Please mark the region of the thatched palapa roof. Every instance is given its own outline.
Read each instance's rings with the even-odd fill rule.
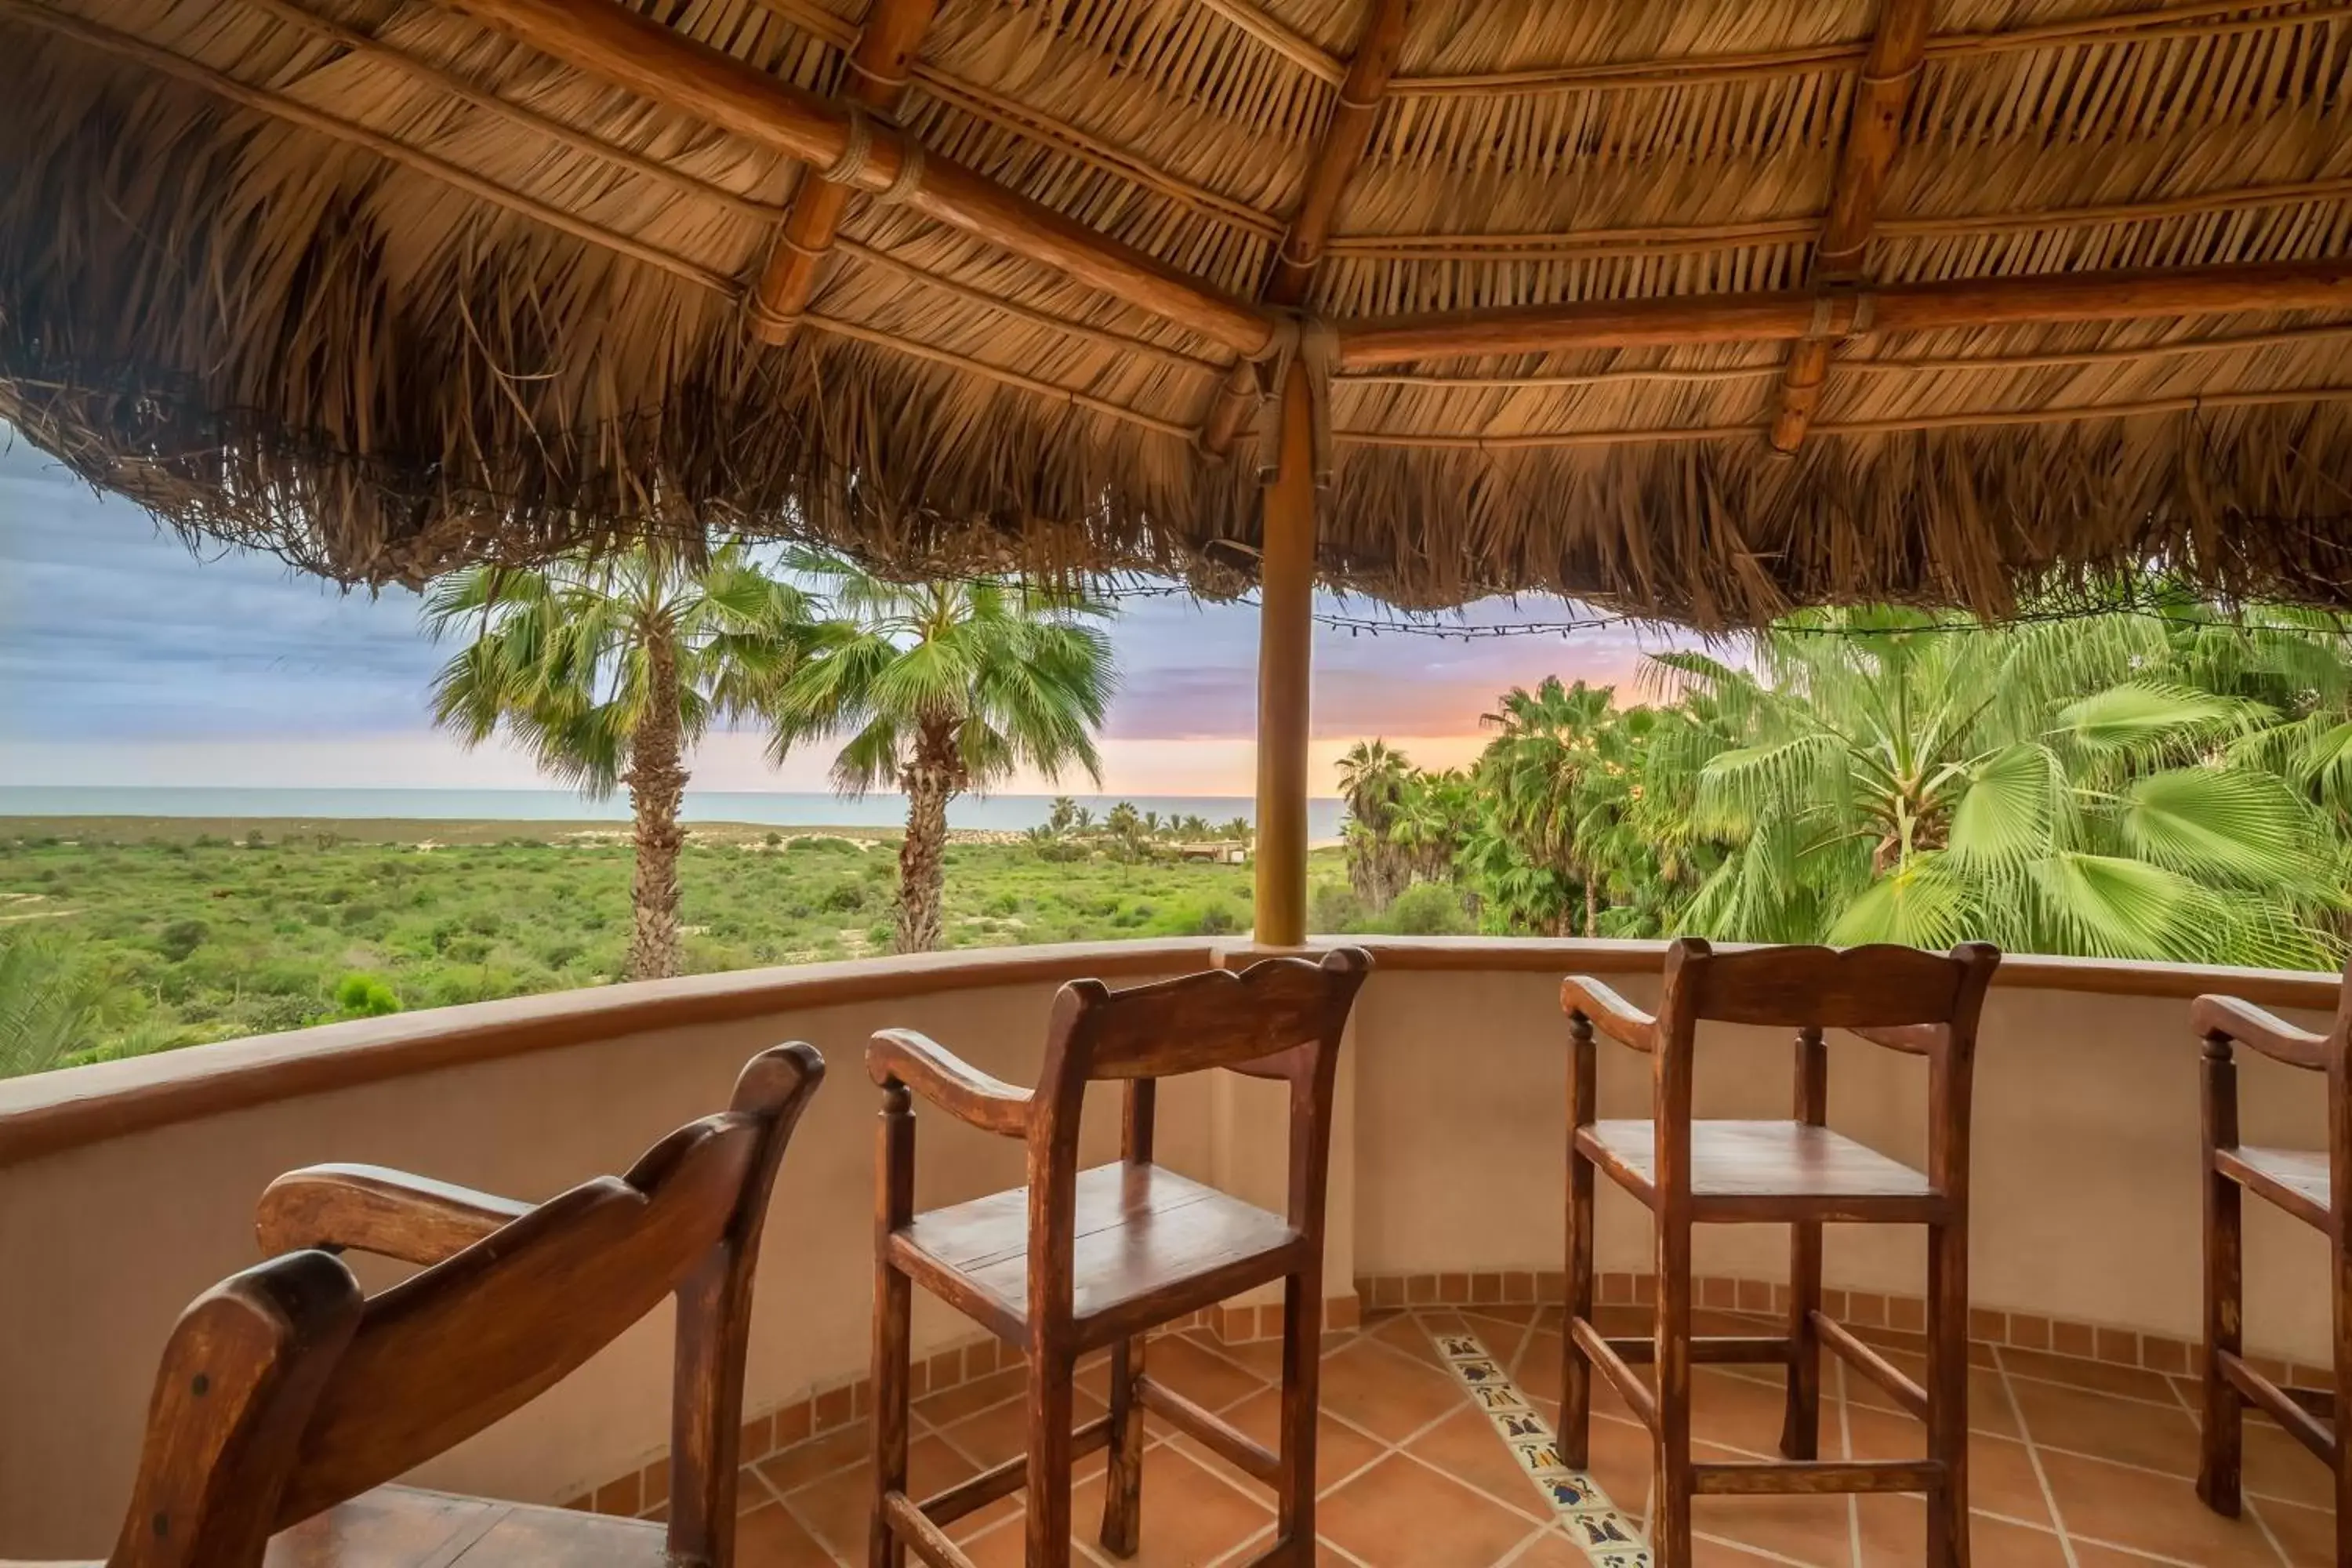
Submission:
[[[1132,567],[1245,578],[1259,530],[1256,405],[1290,354],[1307,365],[1330,439],[1317,559],[1324,578],[1416,605],[1541,587],[1716,625],[1750,622],[1797,603],[1885,595],[2002,610],[2025,581],[2162,561],[2227,590],[2352,603],[2352,5],[2334,0],[0,0],[0,415],[87,476],[198,531],[266,543],[344,580],[383,581],[647,531],[715,527],[832,540],[906,569]]]

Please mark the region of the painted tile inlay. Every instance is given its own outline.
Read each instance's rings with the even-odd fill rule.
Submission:
[[[1619,1510],[1591,1474],[1568,1468],[1562,1462],[1555,1433],[1475,1336],[1462,1332],[1433,1332],[1431,1337],[1445,1362],[1491,1422],[1517,1463],[1553,1508],[1567,1532],[1597,1568],[1653,1568],[1653,1559],[1637,1520]]]

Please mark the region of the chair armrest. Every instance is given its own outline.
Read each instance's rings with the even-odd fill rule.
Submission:
[[[900,1083],[971,1126],[1004,1136],[1025,1136],[1032,1092],[1005,1082],[973,1068],[919,1031],[895,1028],[879,1031],[872,1037],[867,1051],[867,1072],[877,1085]]]
[[[436,1263],[530,1212],[534,1205],[381,1167],[347,1164],[322,1164],[291,1172],[271,1182],[257,1205],[256,1232],[264,1253],[272,1257],[304,1248],[353,1249],[422,1265]]]
[[[2201,1037],[2221,1037],[2252,1047],[2264,1055],[2288,1064],[2312,1069],[2326,1068],[2330,1037],[2298,1028],[2262,1008],[2234,997],[2201,994],[2191,1003],[2191,1028]]]
[[[1654,1048],[1655,1035],[1655,1018],[1633,1006],[1611,988],[1588,976],[1570,975],[1562,982],[1561,1004],[1564,1010],[1585,1016],[1602,1033],[1623,1046],[1647,1053]]]

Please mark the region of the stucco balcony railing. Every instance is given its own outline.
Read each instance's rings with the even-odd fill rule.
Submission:
[[[0,1083],[0,1558],[100,1554],[118,1526],[160,1343],[190,1298],[253,1258],[252,1201],[277,1173],[322,1160],[376,1162],[528,1199],[623,1166],[658,1134],[721,1103],[741,1061],[780,1039],[809,1039],[836,1064],[784,1163],[764,1245],[747,1392],[746,1565],[863,1561],[856,1474],[869,1310],[873,1095],[854,1067],[872,1029],[911,1025],[1010,1081],[1034,1079],[1054,987],[1083,973],[1131,983],[1223,961],[1218,943],[1188,941],[1007,950],[770,970],[571,993],[335,1026]],[[2187,1031],[2187,998],[2228,990],[2316,1026],[2336,1001],[2333,977],[2011,957],[1986,1008],[1976,1082],[1972,1279],[1979,1563],[2326,1562],[2331,1551],[2321,1468],[2254,1422],[2245,1521],[2206,1516],[2189,1495],[2195,1423],[2184,1394],[2200,1315],[2197,1043]],[[1325,1532],[1337,1561],[1580,1563],[1491,1432],[1469,1425],[1427,1337],[1432,1330],[1476,1332],[1540,1405],[1556,1394],[1566,1097],[1559,975],[1603,973],[1637,1002],[1655,1001],[1655,943],[1380,939],[1344,1058],[1331,1192],[1327,1409]],[[421,1470],[418,1482],[523,1500],[656,1512],[669,1384],[666,1308],[532,1406]],[[1279,1088],[1223,1076],[1170,1083],[1160,1098],[1160,1158],[1241,1195],[1275,1203],[1282,1183]],[[1014,1372],[959,1318],[919,1308],[919,1476],[1000,1458]],[[1917,1561],[1902,1499],[1837,1500],[1801,1518],[1812,1500],[1734,1500],[1699,1528],[1728,1563]],[[2248,1346],[2320,1382],[2329,1337],[2325,1248],[2313,1232],[2249,1205]],[[1145,1542],[1165,1562],[1214,1562],[1263,1532],[1262,1494],[1191,1464],[1178,1439],[1148,1469]],[[1831,1231],[1832,1302],[1898,1349],[1916,1321],[1925,1252],[1911,1234]],[[1925,1069],[1910,1059],[1833,1043],[1832,1122],[1901,1157],[1925,1153]],[[1255,1302],[1236,1302],[1186,1331],[1193,1349],[1154,1363],[1246,1418],[1270,1376]],[[1790,1089],[1785,1041],[1729,1028],[1702,1038],[1700,1114],[1782,1114]],[[1722,1311],[1770,1310],[1787,1264],[1783,1232],[1759,1226],[1702,1235],[1703,1301]],[[921,1202],[947,1203],[1018,1182],[1020,1150],[931,1117],[924,1120]],[[2247,1140],[2319,1147],[2325,1115],[2313,1080],[2252,1058],[2242,1067]],[[1633,1316],[1650,1269],[1646,1217],[1611,1193],[1601,1208],[1602,1292]],[[1728,1448],[1754,1447],[1774,1392],[1708,1368],[1698,1435]],[[1604,1416],[1600,1474],[1628,1513],[1643,1507],[1644,1454]],[[1644,1114],[1646,1064],[1603,1047],[1602,1115]],[[1898,1418],[1832,1386],[1838,1438],[1860,1454]],[[1430,1511],[1466,1555],[1419,1551],[1405,1523]],[[1108,1109],[1089,1118],[1094,1157],[1111,1157],[1118,1130]],[[1018,1557],[1018,1529],[974,1547],[982,1562]]]

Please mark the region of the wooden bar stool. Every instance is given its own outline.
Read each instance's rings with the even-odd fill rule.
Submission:
[[[2337,1562],[2352,1563],[2352,1447],[2342,1440],[2339,1402],[2352,1381],[2352,1265],[2341,1216],[2352,1212],[2352,968],[2348,968],[2336,1019],[2327,1035],[2311,1034],[2236,998],[2206,995],[2192,1003],[2191,1025],[2203,1040],[2202,1132],[2204,1274],[2203,1418],[2199,1494],[2214,1511],[2234,1518],[2240,1514],[2243,1405],[2251,1401],[2267,1413],[2334,1471]],[[2242,1193],[2249,1191],[2323,1232],[2330,1245],[2335,1389],[2330,1391],[2280,1386],[2251,1367],[2242,1355]],[[2320,1151],[2251,1146],[2240,1142],[2236,1072],[2231,1048],[2239,1043],[2287,1065],[2326,1074],[2329,1147]]]
[[[1027,1568],[1065,1568],[1070,1560],[1070,1469],[1079,1455],[1109,1448],[1101,1542],[1121,1557],[1138,1549],[1144,1405],[1278,1493],[1278,1538],[1256,1563],[1308,1565],[1315,1556],[1315,1454],[1326,1186],[1338,1046],[1370,958],[1343,948],[1317,962],[1289,957],[1114,992],[1093,979],[1065,984],[1055,999],[1038,1088],[1024,1090],[978,1071],[914,1031],[883,1030],[868,1047],[868,1071],[885,1092],[880,1131],[874,1364],[875,1500],[869,1547],[870,1568],[901,1568],[908,1545],[929,1564],[969,1564],[941,1527],[1025,1486]],[[1028,1356],[1027,1453],[919,1504],[908,1493],[910,1284],[919,1283]],[[1155,1080],[1217,1067],[1290,1085],[1288,1215],[1277,1216],[1153,1163]],[[1281,1453],[1276,1454],[1144,1373],[1145,1331],[1277,1279],[1285,1283]],[[913,1212],[914,1131],[910,1089],[971,1127],[1027,1141],[1026,1187],[919,1215]],[[1079,1172],[1076,1149],[1085,1088],[1094,1079],[1127,1079],[1121,1162]],[[1112,1348],[1109,1414],[1073,1432],[1073,1394],[1077,1358],[1104,1345]]]
[[[1962,944],[1944,957],[1904,947],[1781,947],[1717,955],[1705,942],[1683,938],[1667,949],[1660,1012],[1653,1018],[1589,977],[1563,982],[1572,1044],[1562,1457],[1570,1469],[1589,1466],[1591,1371],[1596,1364],[1653,1434],[1658,1458],[1653,1544],[1658,1568],[1687,1568],[1692,1559],[1692,1498],[1697,1494],[1926,1492],[1929,1499],[1927,1562],[1936,1568],[1967,1563],[1967,1193],[1970,1077],[1979,1013],[2000,953],[1987,943]],[[1823,1223],[1919,1224],[1929,1227],[1927,1384],[1919,1385],[1821,1310]],[[1929,1060],[1929,1171],[1920,1173],[1827,1128],[1827,1057],[1822,1031],[1833,1027]],[[1790,1316],[1786,1336],[1693,1336],[1692,1229],[1696,1223],[1788,1223],[1791,1228]],[[1695,1031],[1701,1021],[1795,1029],[1795,1117],[1786,1121],[1693,1121]],[[1691,1457],[1691,1368],[1695,1363],[1780,1362],[1788,1369],[1782,1463],[1695,1463]],[[1604,1339],[1593,1323],[1593,1173],[1597,1166],[1645,1204],[1656,1218],[1655,1325],[1653,1339]],[[1927,1425],[1927,1458],[1902,1461],[1822,1461],[1819,1457],[1820,1350],[1827,1343]],[[1594,1027],[1653,1058],[1653,1121],[1596,1121]],[[1631,1369],[1632,1361],[1655,1361],[1655,1394]]]

